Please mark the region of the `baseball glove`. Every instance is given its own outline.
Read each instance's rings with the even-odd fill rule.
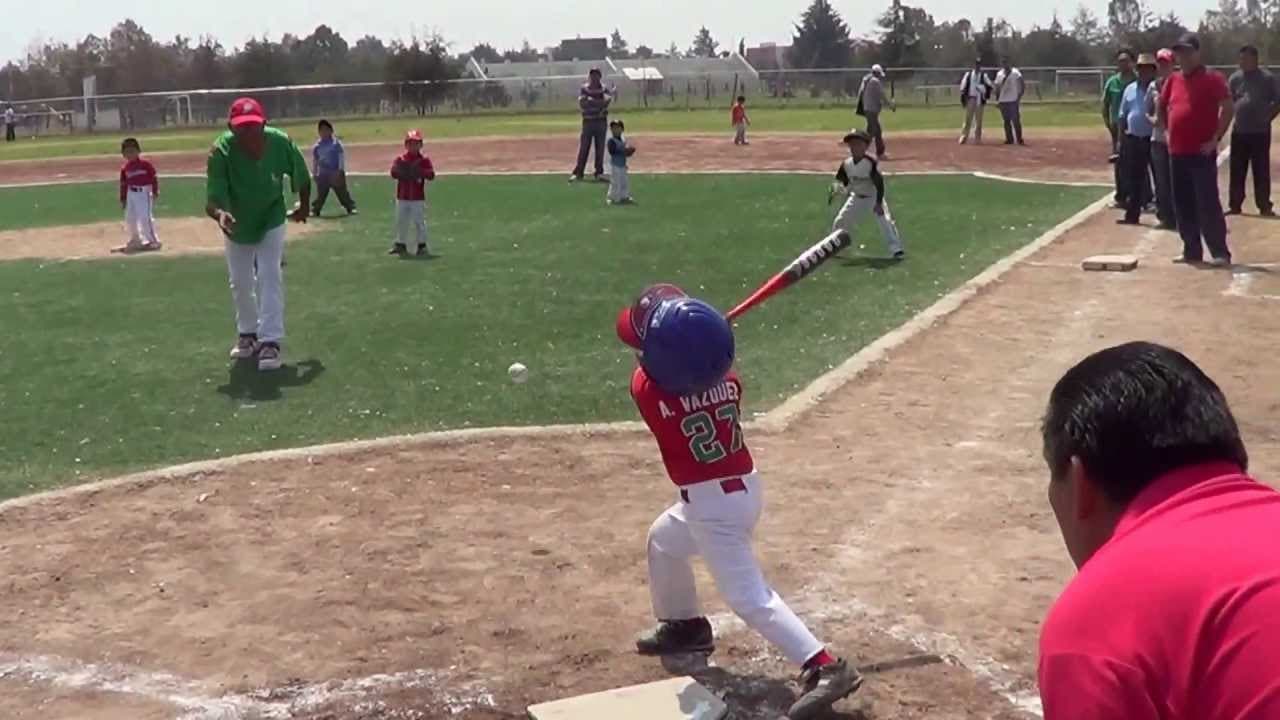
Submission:
[[[827,206],[831,205],[834,200],[838,195],[842,195],[846,193],[846,188],[838,182],[834,182],[828,187],[827,202]]]

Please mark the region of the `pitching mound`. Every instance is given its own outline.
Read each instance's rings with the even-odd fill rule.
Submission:
[[[202,218],[171,218],[157,220],[157,229],[164,248],[158,252],[145,252],[127,256],[112,252],[123,245],[127,237],[122,222],[111,222],[14,230],[0,232],[0,260],[31,259],[79,260],[129,257],[131,259],[197,254],[220,254],[223,250],[223,237],[212,221]],[[290,241],[308,235],[317,229],[316,224],[291,225],[288,234]]]

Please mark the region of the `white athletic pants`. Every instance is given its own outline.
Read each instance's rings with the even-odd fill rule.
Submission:
[[[861,197],[851,193],[833,222],[832,231],[843,229],[853,235],[856,224],[866,216],[871,215],[875,217],[890,253],[896,253],[904,250],[898,229],[893,221],[887,201],[883,204],[884,215],[875,215],[874,210],[876,202],[874,197]]]
[[[139,190],[129,189],[126,194],[126,228],[129,234],[129,245],[154,244],[159,243],[153,220],[153,200],[150,187]]]
[[[966,103],[966,114],[961,137],[961,141],[968,142],[971,132],[976,142],[981,143],[983,128],[984,105],[980,99],[972,97]]]
[[[745,122],[740,122],[733,125],[735,132],[735,144],[746,144],[747,140],[746,138],[747,126]]]
[[[726,603],[750,627],[778,648],[794,663],[803,664],[824,647],[765,580],[752,549],[753,532],[763,510],[763,485],[756,472],[743,478],[748,491],[725,494],[718,480],[685,487],[690,502],[678,501],[655,520],[648,533],[649,582],[654,613],[659,620],[679,620],[703,616],[690,560],[694,555],[701,555]]]
[[[425,201],[397,200],[397,243],[410,248],[415,237],[417,245],[428,245]]]
[[[284,337],[284,288],[281,264],[284,250],[286,226],[282,225],[266,232],[258,244],[241,244],[225,239],[225,249],[230,279],[230,286],[235,306],[237,330],[239,334],[256,334],[261,342],[281,342]]]
[[[611,166],[611,174],[610,183],[607,195],[607,199],[609,203],[618,203],[630,198],[629,172],[627,167]]]

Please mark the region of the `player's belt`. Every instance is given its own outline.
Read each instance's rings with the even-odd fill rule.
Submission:
[[[741,492],[746,493],[748,491],[744,478],[738,477],[719,481],[718,484],[725,495]],[[691,502],[687,489],[682,488],[679,493],[682,501],[687,504]]]
[[[135,192],[146,192],[150,191],[150,186],[130,186],[128,191]]]

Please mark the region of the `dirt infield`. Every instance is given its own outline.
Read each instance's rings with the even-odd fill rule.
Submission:
[[[890,136],[888,172],[953,170],[986,172],[1034,179],[1064,181],[1108,181],[1111,171],[1106,162],[1109,148],[1104,133],[1046,132],[1022,147],[993,144],[959,146],[955,135],[925,134]],[[833,135],[755,134],[751,146],[736,148],[728,135],[635,135],[630,138],[639,150],[633,162],[634,171],[832,171],[844,152]],[[577,136],[431,140],[426,150],[441,173],[522,171],[529,172],[570,172],[577,149]],[[0,185],[43,181],[105,180],[117,177],[119,158],[100,157],[0,163]],[[387,172],[399,145],[352,145],[348,147],[348,170],[355,172]],[[205,153],[166,153],[152,157],[162,174],[202,174],[205,168]]]
[[[121,258],[127,256],[117,252],[127,238],[121,222],[103,222],[90,224],[0,231],[0,261],[20,259],[44,259],[67,260]],[[222,254],[225,240],[212,221],[202,218],[162,218],[155,223],[163,245],[162,251],[127,255],[132,259],[157,258],[196,254]],[[288,236],[290,241],[304,237],[320,227],[313,223],[290,226]]]
[[[661,678],[664,669],[629,652],[632,634],[649,622],[644,563],[644,530],[672,497],[648,436],[622,433],[598,437],[496,439],[250,464],[170,482],[153,481],[0,506],[0,615],[9,624],[0,646],[0,716],[42,719],[96,717],[512,720],[530,703]],[[1280,260],[1273,223],[1254,218],[1232,219],[1235,272],[1173,266],[1177,236],[1147,228],[1117,228],[1106,212],[1071,231],[780,432],[749,437],[771,494],[759,533],[761,558],[773,583],[837,650],[864,665],[943,654],[949,661],[877,673],[830,717],[837,720],[1024,720],[1035,716],[1034,671],[1038,622],[1071,571],[1047,504],[1036,429],[1049,386],[1070,363],[1105,345],[1140,338],[1172,343],[1201,363],[1232,399],[1258,475],[1275,478],[1280,470],[1280,364],[1266,361],[1279,302],[1260,292]],[[738,719],[775,720],[792,696],[782,679],[794,670],[729,615],[701,576],[723,640],[706,683],[726,693]],[[1086,254],[1139,254],[1143,266],[1129,274],[1083,273],[1078,263]]]

